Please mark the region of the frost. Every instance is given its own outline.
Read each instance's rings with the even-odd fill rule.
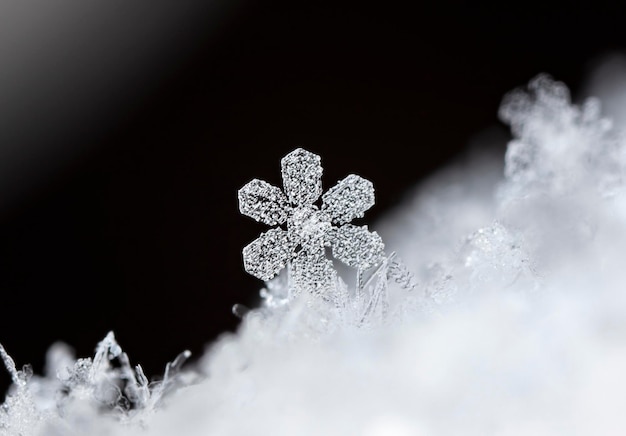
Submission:
[[[0,413],[0,434],[9,436],[58,435],[110,434],[119,425],[141,427],[162,407],[168,397],[182,387],[195,382],[198,375],[190,373],[183,377],[179,375],[181,367],[191,354],[187,351],[183,352],[171,363],[167,364],[162,380],[149,382],[140,365],[132,366],[111,332],[98,344],[93,358],[74,358],[68,346],[57,344],[49,350],[47,358],[48,376],[44,377],[33,376],[29,366],[18,372],[12,360],[0,345],[0,355],[13,379],[13,390],[9,393]]]
[[[168,366],[161,382],[149,382],[138,364],[133,367],[111,333],[98,345],[94,358],[75,358],[66,346],[54,345],[49,352],[46,376],[33,375],[28,367],[19,370],[2,347],[0,353],[14,383],[0,411],[0,436],[110,435],[114,436],[295,435],[467,435],[610,435],[623,433],[626,350],[626,294],[623,287],[626,217],[624,116],[614,125],[595,99],[575,103],[564,85],[544,75],[504,98],[500,117],[511,126],[513,137],[504,156],[476,154],[424,182],[402,206],[375,227],[381,235],[350,223],[375,204],[372,183],[351,175],[322,195],[320,157],[299,148],[282,160],[284,191],[255,179],[239,191],[241,212],[272,227],[244,249],[245,270],[264,280],[260,307],[232,309],[242,319],[238,332],[222,335],[196,363],[180,368],[189,353],[183,353]],[[622,112],[624,100],[611,106]]]
[[[365,211],[374,206],[374,191],[372,183],[356,175],[350,175],[339,182],[322,196],[321,209],[314,204],[322,194],[321,176],[323,171],[320,156],[299,148],[286,155],[281,162],[283,182],[286,196],[279,189],[263,181],[254,179],[239,190],[238,196],[241,213],[269,225],[287,223],[287,229],[275,228],[268,231],[243,249],[244,268],[249,273],[262,280],[268,281],[277,275],[283,268],[288,267],[291,278],[290,286],[295,295],[305,290],[316,295],[336,288],[337,275],[332,263],[326,259],[325,247],[331,246],[334,257],[352,267],[365,270],[380,263],[384,255],[384,244],[376,232],[370,232],[366,226],[343,225],[337,227],[332,224],[343,224],[363,216]]]
[[[343,224],[364,216],[364,212],[373,206],[375,202],[374,195],[374,191],[372,183],[356,175],[350,175],[339,182],[322,196],[323,203],[322,210],[329,215],[333,223]]]
[[[13,392],[9,394],[5,402],[0,409],[0,432],[4,432],[8,435],[27,435],[33,432],[39,431],[42,427],[42,422],[44,418],[44,414],[38,408],[29,387],[29,382],[32,376],[32,369],[27,365],[21,370],[17,370],[14,361],[8,354],[2,345],[0,345],[0,357],[11,376],[13,383]]]

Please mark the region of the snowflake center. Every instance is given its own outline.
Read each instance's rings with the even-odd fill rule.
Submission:
[[[302,206],[293,209],[290,217],[288,220],[288,231],[290,234],[290,239],[296,243],[301,244],[302,248],[308,251],[314,251],[321,248],[325,245],[325,237],[332,226],[329,221],[323,213],[315,206]]]

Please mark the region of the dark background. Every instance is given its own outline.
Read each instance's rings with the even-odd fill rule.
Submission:
[[[72,345],[79,356],[91,355],[97,342],[111,329],[134,363],[140,363],[149,375],[159,375],[168,361],[187,348],[197,355],[222,332],[235,329],[239,320],[230,312],[233,304],[255,305],[261,282],[242,271],[241,249],[266,227],[238,214],[237,189],[254,177],[280,185],[280,158],[299,145],[322,156],[325,187],[354,172],[374,182],[378,203],[366,216],[370,225],[401,200],[407,189],[463,153],[474,136],[492,127],[501,132],[503,148],[507,131],[496,119],[502,95],[544,71],[579,91],[589,71],[601,57],[625,48],[624,13],[616,7],[606,9],[600,4],[563,6],[541,2],[503,2],[498,6],[457,1],[415,2],[276,1],[214,0],[65,2],[63,7],[42,1],[3,2],[0,17],[0,341],[19,365],[31,362],[40,373],[46,349],[57,339]],[[2,373],[0,386],[3,390],[10,378]]]

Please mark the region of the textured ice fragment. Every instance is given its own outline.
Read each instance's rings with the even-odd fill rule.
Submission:
[[[3,362],[5,367],[11,376],[12,382],[19,386],[20,382],[17,369],[13,359],[11,357],[5,350],[3,346],[0,343],[0,357]]]
[[[240,211],[243,214],[270,226],[282,224],[286,221],[289,205],[287,198],[279,188],[259,179],[254,179],[248,183],[238,191],[238,195]]]
[[[364,212],[373,206],[375,202],[373,184],[369,181],[357,175],[352,174],[340,181],[326,192],[322,197],[323,204],[321,209],[329,214],[333,223],[343,224],[364,216]]]
[[[281,161],[282,175],[285,193],[292,204],[299,206],[314,203],[320,196],[322,192],[322,188],[321,179],[323,171],[320,156],[307,151],[301,148],[298,148],[285,156]]]
[[[532,266],[521,235],[511,231],[499,222],[495,222],[490,226],[481,228],[468,236],[465,243],[460,252],[462,256],[464,265],[468,273],[468,287],[474,287],[478,289],[485,289],[488,285],[498,289],[504,289],[509,288],[519,281],[525,290],[530,290],[533,284]]]
[[[363,270],[380,263],[384,255],[384,244],[381,237],[375,232],[370,232],[366,226],[356,226],[347,224],[334,230],[331,245],[334,257],[352,267]]]
[[[417,285],[414,274],[408,269],[406,265],[403,261],[399,259],[394,251],[388,258],[388,268],[387,273],[388,277],[392,279],[397,283],[404,289],[414,289]]]
[[[287,232],[279,228],[273,228],[262,234],[255,240],[243,249],[243,260],[245,270],[252,275],[262,280],[268,280],[272,278],[282,269],[286,266],[291,257],[292,249],[292,244],[288,237]]]

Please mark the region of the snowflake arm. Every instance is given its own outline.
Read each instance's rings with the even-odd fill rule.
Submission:
[[[270,226],[282,224],[286,221],[289,209],[289,204],[287,198],[279,188],[259,179],[254,179],[238,190],[238,195],[240,212],[245,215]]]
[[[332,222],[337,224],[341,224],[349,222],[356,218],[360,218],[364,216],[364,212],[373,206],[375,202],[373,184],[369,181],[357,175],[352,174],[340,181],[322,196],[322,210],[329,215]]]
[[[293,290],[299,292],[305,289],[312,294],[320,294],[334,287],[337,279],[337,274],[333,266],[332,262],[325,258],[323,252],[311,254],[303,250],[298,253],[291,263],[291,280],[294,285]]]
[[[313,204],[320,196],[322,192],[322,188],[321,179],[323,170],[321,164],[321,160],[320,156],[309,152],[301,148],[298,148],[285,156],[281,161],[282,174],[284,189],[290,202],[295,206],[309,205]]]
[[[262,234],[255,240],[243,249],[243,257],[244,269],[250,274],[262,280],[268,281],[275,276],[287,265],[293,254],[293,244],[290,240],[286,231],[279,228],[274,228]]]
[[[380,236],[375,232],[370,232],[366,226],[356,226],[349,224],[344,225],[344,226],[334,229],[331,244],[332,251],[335,258],[352,267],[365,270],[381,262],[384,255],[384,244]]]

